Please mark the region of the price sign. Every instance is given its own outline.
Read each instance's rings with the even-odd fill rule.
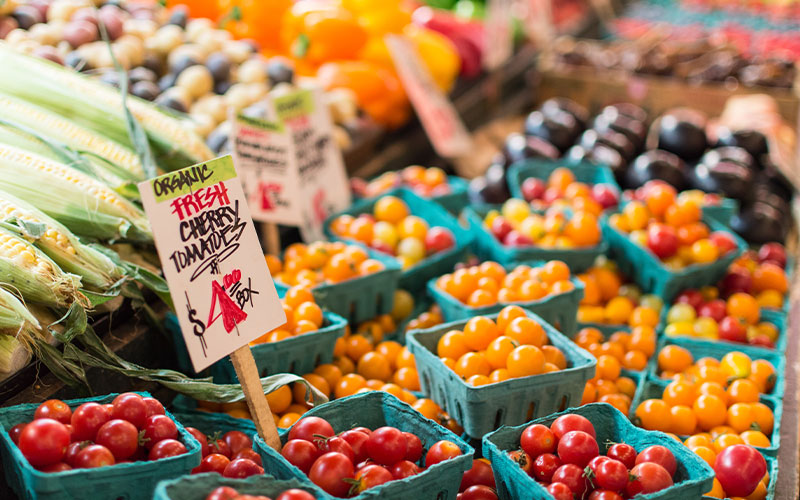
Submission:
[[[454,158],[466,155],[471,151],[472,143],[469,134],[453,105],[437,86],[410,41],[403,36],[390,34],[384,38],[402,83],[430,141],[438,154],[443,157]]]
[[[483,59],[483,66],[490,71],[500,66],[513,55],[513,33],[512,24],[514,5],[515,0],[489,0],[487,4],[486,17],[484,24],[485,30],[486,49]]]
[[[351,203],[350,188],[341,153],[333,135],[333,124],[327,107],[323,101],[321,91],[315,88],[299,90],[273,98],[272,102],[278,118],[286,129],[292,142],[295,156],[295,188],[289,190],[290,194],[296,192],[300,207],[296,214],[301,219],[299,224],[301,235],[305,241],[315,241],[324,238],[323,225],[326,218],[332,214],[348,207]]]
[[[271,121],[248,117],[239,113],[232,117],[233,128],[232,135],[234,139],[233,150],[235,161],[242,178],[253,219],[260,221],[293,226],[303,225],[303,200],[299,193],[297,164],[293,140],[279,120]]]
[[[238,175],[231,157],[225,156],[139,183],[139,188],[144,208],[151,222],[161,264],[173,298],[186,345],[195,370],[200,371],[285,322],[286,318],[262,253]]]

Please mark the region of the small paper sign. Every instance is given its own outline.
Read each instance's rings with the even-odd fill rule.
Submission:
[[[298,176],[294,143],[280,120],[272,121],[249,117],[239,113],[232,116],[233,130],[232,135],[234,139],[233,154],[242,179],[253,219],[260,221],[299,227],[303,222],[303,201],[298,190]]]
[[[486,11],[486,18],[484,24],[485,30],[486,50],[483,59],[483,66],[490,71],[496,69],[509,59],[513,53],[513,31],[512,27],[514,0],[488,0]]]
[[[286,128],[290,132],[296,158],[297,182],[296,192],[302,205],[300,230],[302,238],[308,242],[324,239],[323,225],[326,218],[336,212],[346,209],[351,203],[351,194],[342,156],[333,134],[333,124],[327,107],[323,101],[321,91],[315,88],[299,90],[273,98],[272,102],[278,117]]]
[[[186,345],[195,370],[199,371],[285,322],[286,318],[262,253],[238,175],[230,155],[218,158],[139,183],[139,189],[144,208],[150,220],[162,266],[174,302]]]
[[[453,105],[437,86],[410,41],[402,36],[390,34],[384,38],[401,81],[430,141],[438,155],[447,158],[454,158],[468,154],[472,145],[468,132]]]

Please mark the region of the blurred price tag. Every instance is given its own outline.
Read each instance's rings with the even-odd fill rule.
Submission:
[[[486,9],[485,30],[486,50],[483,59],[483,66],[489,70],[494,70],[510,58],[513,53],[513,32],[512,23],[515,0],[489,0]]]
[[[453,105],[437,86],[410,41],[402,36],[389,34],[384,38],[405,90],[428,137],[437,153],[444,158],[454,158],[468,154],[472,147],[472,142],[469,134]]]

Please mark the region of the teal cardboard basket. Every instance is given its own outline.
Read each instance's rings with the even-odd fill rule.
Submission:
[[[572,272],[581,272],[591,267],[599,255],[608,253],[608,245],[604,239],[597,245],[585,248],[564,249],[558,248],[544,248],[532,245],[516,247],[506,246],[496,239],[484,226],[483,221],[488,212],[493,209],[500,209],[500,205],[483,205],[479,206],[469,206],[463,210],[463,215],[469,224],[470,231],[473,236],[473,251],[484,260],[493,260],[505,265],[541,260],[560,260],[566,263]]]
[[[771,446],[767,447],[754,447],[767,456],[777,456],[780,445],[780,428],[782,413],[782,400],[778,398],[761,395],[760,402],[772,409],[774,417],[774,423],[772,433],[766,436],[770,439]],[[634,415],[636,409],[640,403],[648,399],[661,398],[664,389],[671,382],[668,380],[656,379],[649,375],[638,387],[634,399],[631,405],[630,414],[631,420],[635,419]],[[678,436],[684,441],[688,436]]]
[[[503,425],[516,425],[530,419],[580,404],[585,384],[595,374],[596,358],[576,345],[537,315],[528,311],[528,316],[542,324],[551,344],[563,352],[567,360],[568,367],[560,371],[513,379],[477,387],[468,384],[452,370],[444,364],[436,354],[437,343],[444,334],[453,329],[463,329],[466,320],[442,324],[429,329],[410,331],[407,337],[407,346],[414,355],[423,393],[441,405],[464,429],[467,435],[474,438],[479,438]]]
[[[300,489],[313,494],[312,490],[296,480],[278,480],[268,475],[252,476],[246,479],[235,479],[225,478],[216,473],[206,473],[187,476],[177,479],[159,482],[152,500],[206,500],[207,496],[215,489],[222,486],[232,487],[242,495],[263,495],[272,498],[277,498],[280,494],[289,489]]]
[[[384,269],[372,274],[357,277],[337,283],[325,283],[315,286],[311,290],[317,304],[323,309],[334,313],[353,323],[369,320],[379,315],[389,313],[392,309],[394,293],[397,288],[401,273],[401,266],[397,260],[380,252],[367,248],[367,252],[370,258],[378,260],[384,265]],[[276,288],[282,295],[290,287],[276,280]]]
[[[744,353],[753,360],[761,359],[770,362],[775,368],[776,376],[773,390],[766,395],[782,398],[784,393],[785,383],[785,359],[783,355],[775,351],[745,344],[736,344],[725,342],[716,342],[686,337],[661,337],[657,345],[656,354],[649,360],[647,372],[655,379],[660,379],[660,373],[658,369],[657,355],[665,346],[674,345],[687,349],[692,355],[695,361],[704,357],[709,357],[720,360],[728,353],[736,351]]]
[[[429,467],[420,474],[405,479],[392,481],[368,490],[352,498],[360,500],[373,498],[382,500],[421,499],[455,500],[464,472],[471,468],[474,449],[455,434],[431,420],[425,418],[410,406],[388,393],[377,391],[373,391],[336,400],[309,410],[304,416],[314,416],[323,418],[329,422],[337,433],[362,425],[372,430],[388,425],[416,435],[422,442],[424,450],[428,450],[432,445],[441,440],[451,441],[459,446],[463,454],[454,458]],[[297,479],[316,495],[318,499],[332,500],[336,499],[312,483],[302,471],[287,462],[279,453],[268,446],[260,437],[256,436],[253,447],[261,454],[265,472],[279,479]],[[280,430],[282,445],[286,442],[289,430]]]
[[[331,362],[333,358],[333,350],[337,339],[344,335],[347,323],[341,316],[325,311],[323,315],[324,320],[323,327],[316,331],[291,337],[278,342],[257,344],[250,347],[261,377],[281,373],[297,373],[304,374],[313,370],[318,364]],[[195,374],[186,349],[177,319],[171,311],[165,319],[165,327],[171,332],[177,355],[179,368],[186,373]],[[232,364],[227,357],[209,367],[208,372],[216,383],[236,383],[238,379]],[[286,291],[279,288],[279,295],[283,296]]]
[[[569,163],[559,160],[529,159],[512,164],[507,173],[507,182],[512,197],[524,199],[521,189],[523,182],[528,178],[536,178],[546,182],[551,174],[558,168],[566,168],[573,172],[577,181],[589,185],[606,184],[616,189],[617,193],[621,196],[622,191],[609,167],[592,164],[587,162]]]
[[[399,188],[385,194],[398,197],[408,205],[411,214],[418,216],[427,221],[430,227],[441,226],[451,231],[455,238],[455,246],[451,249],[440,252],[424,259],[420,262],[401,273],[399,287],[414,292],[423,289],[427,280],[451,271],[457,263],[463,259],[472,240],[472,234],[461,226],[456,218],[435,202],[421,197],[406,188]],[[346,210],[330,217],[325,221],[324,228],[326,236],[330,239],[344,241],[351,243],[354,241],[335,236],[330,229],[331,222],[339,215],[348,214],[352,216],[357,216],[365,213],[370,215],[377,198],[358,201]]]
[[[570,280],[575,286],[571,291],[552,296],[548,296],[536,301],[506,303],[480,307],[469,306],[437,287],[435,278],[429,281],[427,287],[429,293],[440,306],[445,321],[465,320],[480,315],[490,315],[499,313],[505,306],[515,304],[535,313],[567,335],[574,334],[576,327],[576,316],[579,303],[583,296],[584,284],[573,276]],[[529,263],[534,267],[539,263]],[[517,266],[506,266],[510,269]]]
[[[159,481],[183,476],[201,463],[201,446],[171,413],[166,414],[176,422],[180,441],[188,448],[186,454],[154,461],[139,461],[92,469],[77,469],[55,473],[42,473],[31,466],[11,439],[7,431],[14,425],[32,420],[38,404],[25,404],[0,409],[0,454],[6,481],[20,499],[33,500],[84,500],[89,494],[95,500],[150,500]],[[73,409],[84,403],[95,402],[102,404],[111,403],[118,394],[110,394],[104,396],[63,401]],[[151,396],[145,392],[138,392],[143,396]]]
[[[739,204],[737,200],[726,198],[722,198],[720,204],[716,205],[704,205],[702,208],[703,214],[711,219],[715,220],[722,224],[727,228],[729,228],[731,219],[739,212]]]
[[[641,247],[624,234],[612,227],[608,222],[608,218],[604,216],[602,222],[604,239],[608,241],[611,251],[624,274],[632,278],[645,292],[659,295],[667,304],[682,291],[689,288],[699,288],[703,286],[715,284],[721,279],[732,262],[746,249],[747,245],[739,236],[725,228],[721,223],[703,215],[703,220],[712,231],[725,231],[732,235],[738,247],[711,264],[689,266],[679,271],[673,271],[666,268],[660,259],[648,249]]]
[[[561,415],[570,414],[582,415],[591,421],[595,429],[598,443],[617,442],[624,442],[634,447],[638,451],[653,445],[666,446],[676,458],[677,470],[673,477],[674,485],[659,492],[635,496],[641,500],[680,500],[701,498],[712,487],[714,472],[708,464],[683,445],[664,433],[644,430],[634,427],[625,416],[609,404],[601,403],[593,403],[551,415],[514,427],[504,427],[483,437],[483,453],[491,462],[497,486],[498,497],[502,500],[535,499],[549,500],[553,498],[544,487],[529,476],[513,461],[508,457],[508,452],[519,448],[520,435],[529,424],[542,424],[548,426]]]

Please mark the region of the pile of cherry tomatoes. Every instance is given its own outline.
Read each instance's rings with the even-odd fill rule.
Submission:
[[[273,255],[265,256],[271,275],[279,282],[290,286],[299,285],[309,289],[324,283],[337,283],[381,271],[386,268],[383,263],[370,257],[366,250],[356,245],[350,245],[340,242],[316,242],[306,245],[298,242],[288,246],[284,253],[283,261]]]
[[[530,204],[524,200],[512,197],[504,203],[500,211],[490,210],[483,219],[484,227],[503,245],[512,247],[531,246],[546,248],[583,248],[595,246],[600,242],[602,235],[598,215],[586,210],[570,210],[565,207],[555,206],[548,208],[543,215],[532,209]]]
[[[215,472],[227,478],[244,478],[264,473],[261,456],[252,447],[252,441],[246,434],[240,431],[228,431],[220,438],[215,439],[192,427],[185,428],[201,445],[202,459],[200,465],[192,469],[192,474]]]
[[[452,192],[446,173],[438,167],[425,167],[417,165],[413,165],[404,168],[398,172],[392,171],[384,173],[368,182],[358,178],[351,179],[351,187],[354,193],[360,197],[369,198],[379,196],[393,189],[404,186],[410,188],[417,194],[426,198],[446,195]]]
[[[226,486],[221,486],[209,493],[205,500],[271,500],[271,498],[263,495],[249,495],[241,494],[234,488]],[[293,488],[283,492],[274,500],[313,500],[316,498],[313,495],[303,490]]]
[[[461,455],[462,451],[457,444],[444,440],[432,444],[426,451],[420,438],[413,434],[388,426],[372,430],[362,427],[346,430],[337,435],[329,422],[319,417],[303,417],[291,429],[281,451],[281,456],[308,476],[311,481],[327,493],[337,497],[352,496],[390,481],[410,477],[425,471],[429,467]]]
[[[620,195],[618,189],[613,185],[602,183],[591,185],[577,181],[573,172],[569,168],[561,167],[556,169],[551,173],[546,181],[533,177],[526,178],[520,186],[522,197],[536,210],[542,210],[554,205],[568,206],[574,210],[585,210],[597,216],[605,209],[616,207],[619,202]]]
[[[156,399],[133,393],[124,393],[117,396],[108,404],[93,402],[83,403],[73,411],[65,402],[55,399],[45,401],[36,409],[32,421],[15,425],[9,431],[10,436],[28,462],[34,467],[43,472],[53,473],[71,470],[112,466],[117,463],[147,460],[154,461],[187,453],[187,448],[178,438],[178,429],[174,421],[166,415],[163,405]]]

